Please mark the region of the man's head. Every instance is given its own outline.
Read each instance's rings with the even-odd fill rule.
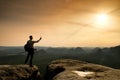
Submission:
[[[31,41],[33,39],[32,35],[30,35],[29,38]]]

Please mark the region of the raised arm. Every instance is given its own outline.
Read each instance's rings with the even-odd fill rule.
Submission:
[[[40,40],[34,41],[34,43],[38,43],[42,38],[41,36],[39,39]]]

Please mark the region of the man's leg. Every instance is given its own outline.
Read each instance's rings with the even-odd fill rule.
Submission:
[[[25,60],[25,65],[27,63],[30,55],[29,51]]]
[[[30,56],[30,67],[33,67],[32,62],[34,54],[34,50],[32,50]]]

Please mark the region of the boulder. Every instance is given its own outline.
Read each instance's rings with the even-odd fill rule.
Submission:
[[[89,63],[82,61],[67,59],[60,59],[62,60],[57,60],[53,61],[49,64],[48,64],[45,76],[45,80],[119,80],[120,78],[120,70],[115,69],[108,67],[96,64]]]
[[[37,66],[29,67],[29,65],[0,65],[0,80],[40,80],[40,76],[41,78],[40,73],[38,70],[38,67]]]

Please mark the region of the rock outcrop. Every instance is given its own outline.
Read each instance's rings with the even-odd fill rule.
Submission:
[[[56,60],[50,63],[47,67],[46,73],[45,76],[45,80],[120,80],[120,70],[115,69],[108,67],[107,67],[100,65],[89,63],[81,61],[76,60],[64,59],[62,60]]]
[[[41,78],[39,71],[38,72],[38,67],[36,66],[30,67],[27,65],[0,65],[0,80],[40,80],[40,76]]]

